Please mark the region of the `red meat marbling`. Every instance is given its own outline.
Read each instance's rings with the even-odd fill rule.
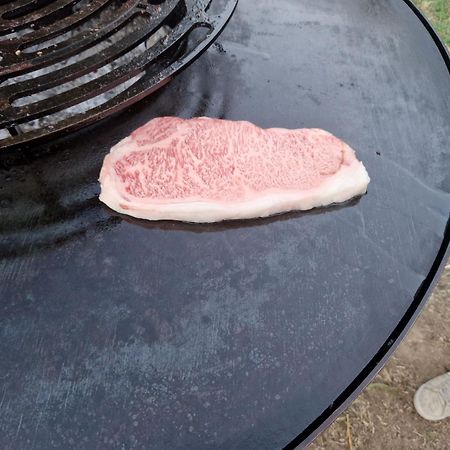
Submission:
[[[293,210],[304,210],[344,201],[366,192],[369,179],[366,169],[349,146],[328,132],[318,129],[262,129],[248,122],[205,118],[185,119],[170,117],[163,117],[152,120],[115,145],[105,158],[100,175],[101,190],[100,199],[115,211],[150,220],[177,220],[193,222],[212,222],[230,219],[261,217]]]

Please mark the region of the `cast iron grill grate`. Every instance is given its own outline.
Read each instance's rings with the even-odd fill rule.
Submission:
[[[0,148],[14,147],[60,134],[87,125],[129,106],[162,86],[203,52],[213,41],[224,27],[235,9],[237,0],[16,0],[0,2]]]

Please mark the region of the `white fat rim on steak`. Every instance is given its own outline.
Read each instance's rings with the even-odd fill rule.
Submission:
[[[141,202],[137,199],[130,201],[120,197],[119,190],[114,186],[115,180],[109,172],[113,170],[113,165],[122,155],[125,149],[134,144],[131,138],[127,137],[112,148],[110,154],[106,156],[99,179],[101,186],[100,200],[115,211],[131,216],[148,220],[175,220],[189,222],[205,223],[236,219],[245,219],[270,216],[276,214],[296,210],[308,210],[314,208],[343,202],[365,193],[370,179],[362,162],[354,159],[350,165],[343,164],[337,172],[328,178],[318,187],[302,191],[273,190],[261,193],[254,199],[232,202],[175,200],[170,203],[151,202],[147,199]],[[345,149],[354,155],[354,151],[347,144]]]

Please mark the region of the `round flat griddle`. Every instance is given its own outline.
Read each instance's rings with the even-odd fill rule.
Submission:
[[[407,3],[401,0],[290,0],[242,1],[219,42],[169,85],[127,111],[73,135],[45,145],[13,151],[0,155],[0,447],[9,448],[271,449],[307,443],[367,384],[411,325],[422,306],[443,263],[449,240],[450,169],[450,82],[448,54]],[[201,226],[166,222],[146,223],[114,214],[99,202],[97,178],[103,157],[113,144],[150,119],[159,115],[204,116],[249,120],[263,127],[321,127],[350,143],[366,166],[372,179],[367,196],[340,206],[266,219]]]

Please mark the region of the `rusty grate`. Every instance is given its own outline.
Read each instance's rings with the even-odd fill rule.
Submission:
[[[226,24],[235,9],[238,0],[54,0],[13,0],[0,3],[0,149],[22,145],[66,132],[87,125],[129,106],[162,86],[203,52],[214,40]]]

